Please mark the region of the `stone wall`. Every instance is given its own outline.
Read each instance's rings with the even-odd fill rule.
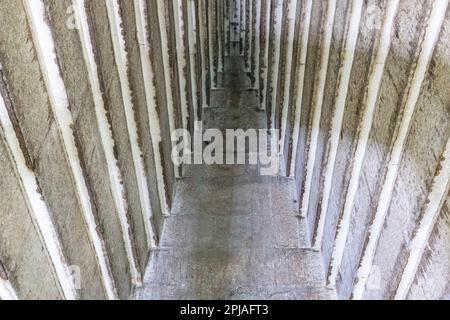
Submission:
[[[281,146],[288,169],[287,174],[296,180],[300,199],[299,213],[308,223],[313,249],[322,251],[324,263],[328,272],[328,286],[336,289],[342,299],[441,298],[448,297],[448,285],[450,277],[447,265],[449,246],[444,244],[449,226],[446,201],[449,186],[446,156],[450,129],[446,82],[448,86],[448,1],[331,1],[314,1],[309,7],[305,4],[297,9],[297,36],[301,39],[305,21],[310,23],[306,58],[301,59],[302,45],[296,45],[291,53],[297,63],[291,71],[296,74],[290,114],[285,144]],[[263,89],[272,96],[283,86],[273,84]],[[305,7],[312,16],[311,20],[305,19]],[[280,65],[286,64],[285,55],[282,55]],[[287,107],[277,102],[275,109]],[[269,59],[273,59],[275,53],[271,49]],[[269,78],[273,77],[273,71],[269,66]],[[287,81],[289,77],[284,76],[280,81]],[[275,111],[278,118],[283,113]],[[269,115],[275,110],[270,106]]]

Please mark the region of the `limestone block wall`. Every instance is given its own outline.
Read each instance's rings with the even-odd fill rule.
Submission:
[[[268,54],[261,50],[262,107],[268,111],[270,126],[281,130],[280,153],[285,162],[282,173],[296,180],[300,200],[299,213],[308,223],[313,249],[322,251],[329,287],[336,288],[341,299],[448,298],[449,271],[448,264],[449,244],[444,244],[449,228],[447,201],[449,182],[447,162],[449,132],[448,85],[448,1],[302,1],[297,6],[291,1],[262,2],[264,21],[261,33],[269,31]],[[266,45],[267,36],[261,39],[262,48]],[[297,10],[292,17],[289,10]]]
[[[199,69],[192,69],[202,74],[198,94],[205,98],[198,106],[209,107],[210,90],[220,89],[223,64],[232,44],[237,41],[251,82],[250,90],[258,90],[261,109],[267,112],[269,129],[279,129],[281,168],[280,174],[295,180],[298,187],[299,214],[308,224],[312,248],[322,252],[329,287],[336,288],[340,298],[364,299],[443,298],[448,297],[449,274],[447,261],[450,248],[445,242],[449,227],[446,203],[449,186],[449,172],[446,168],[449,136],[448,83],[448,0],[403,1],[399,0],[298,1],[294,0],[219,0],[206,2],[196,1],[199,16],[197,29]],[[238,30],[239,38],[234,40],[233,27]]]
[[[165,6],[166,2],[144,1],[27,0],[23,1],[3,1],[0,5],[0,15],[5,24],[0,33],[0,173],[1,208],[0,213],[0,299],[127,299],[135,287],[140,285],[151,250],[157,246],[165,215],[170,213],[173,188],[178,173],[171,160],[171,119],[176,119],[175,126],[181,125],[182,110],[187,110],[189,101],[180,102],[180,91],[187,95],[189,69],[178,68],[178,59],[190,56],[187,47],[175,58],[179,42],[187,43],[187,34],[171,28],[184,28],[185,24],[175,24],[174,14],[186,13],[186,7]],[[161,33],[161,23],[169,29]],[[173,91],[166,90],[168,82]],[[166,66],[163,57],[169,58]],[[155,10],[162,5],[163,11]]]

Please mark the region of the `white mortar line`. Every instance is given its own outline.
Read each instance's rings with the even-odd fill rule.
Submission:
[[[247,0],[240,0],[241,4],[241,17],[240,15],[241,21],[241,26],[240,24],[242,47],[242,51],[241,53],[244,58],[245,53],[246,43],[246,38],[247,34],[246,33],[246,29],[247,9]]]
[[[322,246],[323,230],[324,230],[332,184],[337,153],[341,134],[344,115],[347,99],[350,80],[353,64],[355,52],[359,34],[359,29],[364,0],[352,0],[352,5],[349,12],[350,16],[350,20],[344,41],[341,64],[338,77],[338,86],[334,104],[333,116],[326,149],[325,162],[325,167],[323,171],[321,180],[323,184],[319,197],[320,208],[318,214],[319,217],[318,222],[317,235],[314,240],[314,249],[320,250]]]
[[[211,90],[217,89],[217,85],[215,81],[217,69],[215,67],[214,53],[215,45],[214,19],[215,20],[213,13],[213,3],[215,0],[208,1],[208,5],[206,13],[206,17],[208,26],[208,32],[209,58],[209,62],[210,84]]]
[[[275,129],[276,123],[276,114],[277,104],[279,75],[279,71],[281,59],[281,40],[282,36],[283,14],[283,1],[278,0],[275,10],[274,43],[275,41],[274,50],[274,58],[273,70],[272,70],[270,90],[271,94],[271,129]]]
[[[164,178],[164,173],[162,157],[160,150],[160,144],[162,143],[162,139],[160,123],[160,117],[157,111],[156,90],[154,82],[154,70],[150,58],[151,54],[149,38],[149,30],[147,14],[147,4],[146,0],[134,0],[135,15],[137,30],[137,37],[139,42],[141,63],[148,114],[150,133],[152,140],[152,145],[154,156],[156,174],[158,183],[157,184],[161,207],[164,215],[169,215],[170,211],[168,201],[166,196],[167,188]]]
[[[227,43],[229,21],[228,24],[226,21],[229,10],[227,14],[227,3],[223,0],[222,7],[222,25],[223,41],[222,46],[223,44],[222,55],[222,68],[225,73],[225,68],[226,58],[228,55],[227,48],[228,41]]]
[[[230,34],[229,39],[230,43],[229,44],[229,54],[231,54],[231,43],[234,39],[234,25],[232,25],[236,22],[235,19],[235,14],[237,15],[238,13],[236,5],[236,0],[229,0],[230,4],[230,10],[229,17],[230,23],[229,30]]]
[[[269,62],[270,35],[271,27],[271,19],[272,15],[271,10],[272,12],[271,0],[266,0],[266,10],[265,25],[260,24],[265,28],[265,35],[264,40],[265,46],[262,50],[261,56],[263,55],[262,61],[261,74],[262,82],[264,87],[260,93],[262,96],[261,103],[261,107],[260,105],[261,110],[266,110],[267,106],[267,102],[269,82],[268,70]]]
[[[312,120],[306,148],[307,152],[307,160],[305,176],[302,190],[303,190],[300,213],[303,218],[307,218],[308,212],[312,179],[315,162],[320,125],[321,116],[324,97],[330,51],[336,7],[336,0],[329,0],[327,3],[326,15],[324,21],[323,19],[320,59],[319,70],[315,80],[316,86],[314,90],[314,94],[312,104]]]
[[[30,213],[45,247],[59,283],[62,293],[66,299],[71,300],[77,299],[77,293],[61,244],[59,237],[52,220],[51,215],[46,204],[38,190],[40,190],[35,173],[27,167],[26,161],[13,125],[11,121],[2,96],[0,94],[0,128],[3,132],[5,141],[14,162],[17,174],[21,181],[21,188],[26,200]],[[8,281],[0,279],[0,298],[5,299],[17,297],[14,290]]]
[[[224,33],[225,41],[224,39],[225,51],[225,56],[224,58],[229,55],[229,49],[228,44],[229,46],[228,38],[230,22],[229,20],[230,16],[230,11],[229,0],[224,0],[224,23],[223,27],[224,29]]]
[[[237,0],[230,0],[230,55],[231,53],[231,42],[236,40],[236,34],[234,31],[234,24],[238,22],[239,20],[236,18],[239,16],[239,12],[237,2]],[[232,23],[233,25],[233,26],[231,25]]]
[[[185,69],[186,70],[187,66],[186,49],[183,36],[184,34],[184,28],[185,18],[182,11],[182,1],[186,0],[173,0],[173,9],[174,21],[176,49],[179,85],[180,89],[181,109],[182,119],[182,123],[183,129],[188,129],[188,120],[189,116],[187,92],[188,88]]]
[[[128,75],[128,58],[126,48],[125,40],[123,36],[122,21],[118,0],[105,0],[106,3],[116,64],[119,76],[124,109],[125,113],[128,132],[131,148],[132,156],[135,169],[141,207],[148,244],[152,248],[156,246],[155,239],[155,234],[153,229],[152,220],[153,215],[148,187],[148,183],[144,166],[142,152],[139,143],[138,130],[133,106],[131,90]]]
[[[228,20],[227,31],[228,35],[227,50],[227,54],[229,57],[231,50],[231,33],[233,29],[231,25],[234,12],[233,10],[234,8],[233,0],[227,0],[228,2],[229,7],[228,10]]]
[[[66,89],[57,62],[55,47],[50,27],[47,22],[44,2],[35,0],[22,0],[26,9],[39,60],[50,99],[50,103],[58,126],[60,136],[64,145],[66,158],[69,163],[88,230],[91,241],[97,257],[107,297],[111,299],[117,298],[117,294],[106,251],[104,241],[99,233],[87,185],[80,162],[72,128],[73,124],[73,119],[70,111]]]
[[[12,301],[19,300],[17,294],[15,290],[12,286],[10,282],[10,281],[0,278],[0,300],[5,301]]]
[[[198,91],[196,73],[196,63],[197,45],[196,36],[197,32],[196,27],[196,17],[195,4],[194,0],[189,0],[187,4],[188,37],[190,57],[190,66],[191,74],[190,80],[191,84],[192,100],[194,116],[194,121],[200,121],[200,118],[198,114],[198,98],[197,93]]]
[[[247,54],[247,58],[248,66],[246,69],[247,73],[251,71],[252,59],[252,55],[253,35],[253,5],[251,0],[249,0],[247,3],[248,8],[247,13],[248,11],[248,20],[246,23],[249,27],[247,31],[248,38],[247,39],[248,45]]]
[[[102,146],[104,151],[109,174],[109,178],[111,186],[111,191],[121,226],[124,244],[126,249],[132,280],[135,285],[141,285],[141,276],[136,266],[136,258],[134,255],[131,237],[131,230],[127,216],[128,206],[125,199],[125,191],[123,185],[123,179],[114,154],[114,150],[115,144],[111,128],[107,118],[107,111],[106,111],[98,77],[98,67],[95,60],[93,45],[90,36],[90,30],[85,9],[85,0],[74,0],[74,7],[77,17],[79,29],[79,34],[83,52],[84,60],[87,66],[89,81],[93,97],[97,122],[98,123]]]
[[[165,81],[166,97],[166,101],[168,114],[170,135],[175,132],[176,128],[174,98],[173,93],[171,73],[170,59],[169,52],[169,43],[168,39],[166,22],[165,9],[165,1],[156,1],[158,13],[159,27],[160,31],[162,52],[163,64]],[[175,177],[179,177],[179,166],[174,163],[174,169]],[[173,142],[171,146],[176,146]]]
[[[364,110],[355,138],[357,142],[356,147],[353,152],[350,166],[351,170],[350,180],[346,190],[344,207],[336,237],[340,242],[345,244],[354,203],[357,192],[365,156],[373,121],[374,114],[377,104],[380,89],[385,68],[385,64],[390,50],[393,27],[399,4],[399,0],[389,0],[387,3],[386,12],[378,39],[377,38],[376,52],[372,58],[367,88],[363,102]],[[327,210],[322,209],[317,231],[315,241],[315,248],[321,248],[324,234],[324,228]],[[340,248],[337,255],[341,256],[344,248]]]
[[[402,300],[406,299],[420,264],[426,247],[437,220],[448,195],[450,187],[450,139],[448,139],[446,146],[441,158],[442,160],[439,165],[436,176],[434,178],[432,187],[427,199],[423,215],[415,232],[415,235],[409,247],[409,255],[407,263],[403,271],[401,279],[394,298],[396,300]]]
[[[373,222],[369,228],[368,242],[363,255],[357,277],[357,282],[354,289],[353,298],[358,299],[362,298],[365,290],[365,286],[370,274],[380,235],[385,221],[397,175],[407,137],[417,101],[421,92],[421,87],[439,35],[443,22],[448,4],[448,0],[435,0],[432,5],[432,10],[426,25],[416,61],[416,67],[408,82],[408,86],[403,99],[401,112],[402,117],[396,129],[396,134],[387,165],[387,170],[381,192]],[[335,271],[330,280],[335,282],[338,271]]]
[[[232,40],[235,41],[240,41],[241,31],[241,0],[233,0],[236,11],[236,17],[232,16],[233,17],[233,21],[236,25],[236,32],[235,34],[234,29],[232,33],[234,36]],[[239,54],[243,53],[240,50],[239,49]]]
[[[201,79],[202,108],[208,108],[207,89],[207,63],[206,48],[207,44],[206,37],[206,32],[205,30],[206,24],[204,12],[204,2],[196,0],[197,1],[198,8],[199,28],[200,42],[201,68]]]
[[[230,55],[230,51],[231,29],[231,25],[230,8],[229,6],[228,8],[226,3],[224,3],[224,31],[224,50],[223,65],[224,73],[226,70],[226,66],[227,60],[226,58]],[[226,18],[227,20],[226,22],[225,20]]]
[[[229,5],[228,12],[228,23],[227,27],[228,39],[227,48],[228,52],[227,55],[229,56],[231,53],[231,39],[232,41],[231,34],[233,29],[232,25],[234,12],[234,7],[233,0],[227,0]]]
[[[222,71],[225,72],[226,51],[226,46],[227,28],[225,23],[226,13],[226,4],[224,0],[221,5],[222,9],[221,8],[222,12],[221,18],[222,20],[222,51]]]
[[[255,79],[255,83],[254,88],[257,90],[261,89],[260,88],[260,77],[259,73],[260,69],[260,55],[261,45],[260,41],[261,37],[261,19],[262,5],[262,1],[257,1],[256,8],[256,15],[255,36],[255,41],[256,39],[255,48],[255,54],[254,52],[255,60],[255,69],[253,72],[253,76]]]
[[[223,49],[222,36],[223,30],[222,30],[224,25],[223,22],[223,6],[222,8],[223,1],[219,0],[216,5],[217,15],[217,22],[216,26],[217,30],[217,34],[219,39],[218,44],[218,69],[219,73],[224,71],[223,64],[224,61],[223,56]]]
[[[311,22],[313,0],[305,0],[304,4],[304,12],[302,15],[302,19],[300,47],[300,53],[298,70],[295,81],[296,89],[294,96],[295,98],[295,117],[292,135],[292,142],[293,140],[289,176],[293,178],[296,174],[296,168],[299,139],[300,131],[301,115],[303,104],[303,97],[305,77],[306,64],[308,49],[309,37]]]
[[[291,110],[291,105],[290,107],[291,100],[290,93],[292,80],[291,76],[292,72],[294,51],[294,40],[296,23],[297,11],[297,0],[290,0],[288,5],[287,20],[288,18],[287,39],[287,45],[286,54],[287,52],[285,74],[290,77],[287,77],[284,82],[284,100],[281,106],[282,110],[281,127],[280,151],[280,155],[284,155],[286,137],[287,125],[288,117]]]

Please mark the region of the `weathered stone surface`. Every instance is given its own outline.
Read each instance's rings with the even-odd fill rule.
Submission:
[[[408,250],[407,249],[425,205],[427,197],[449,134],[450,114],[449,110],[448,79],[449,70],[448,59],[450,55],[448,40],[448,21],[449,14],[447,14],[447,32],[443,34],[434,54],[433,63],[427,73],[411,124],[409,135],[404,148],[403,158],[399,166],[399,172],[384,226],[378,245],[377,252],[374,259],[374,266],[381,269],[381,284],[379,290],[373,290],[367,296],[378,298],[392,298],[398,285],[401,275],[397,270],[402,270],[406,262]]]
[[[241,129],[245,130],[250,129],[263,129],[267,128],[266,117],[264,111],[257,111],[257,97],[256,92],[248,91],[239,95],[233,94],[233,99],[223,100],[223,103],[221,107],[205,109],[204,116],[205,129],[210,128],[237,129]]]
[[[336,157],[332,188],[327,215],[327,220],[334,221],[327,225],[335,227],[344,205],[347,187],[351,170],[350,162],[357,144],[356,131],[361,121],[363,104],[367,91],[367,86],[370,74],[372,56],[377,48],[374,47],[383,18],[385,2],[374,0],[368,2],[363,11],[360,26],[360,31],[353,64],[343,122],[341,137]],[[341,281],[338,285],[340,296],[344,298],[349,298],[353,287],[353,282],[359,262],[364,237],[369,217],[361,213],[352,220],[351,227],[347,241],[349,249],[345,251],[341,271]],[[325,232],[333,232],[330,228]]]
[[[265,183],[266,179],[259,177],[225,177],[205,180],[191,179],[180,180],[176,188],[176,197],[174,201],[172,215],[195,214],[215,215],[248,214],[261,214],[270,212],[270,199],[266,196],[261,199],[261,195],[269,195],[269,185]],[[187,198],[187,194],[193,195]],[[212,197],[213,194],[216,198]]]
[[[92,92],[89,84],[88,73],[84,59],[78,31],[67,28],[67,8],[71,5],[71,1],[48,0],[48,10],[51,21],[58,59],[74,119],[74,131],[79,150],[79,154],[85,170],[93,201],[95,205],[99,226],[104,239],[114,278],[118,280],[125,276],[131,280],[128,268],[128,263],[118,211],[114,204],[114,199],[111,190],[112,186],[107,163],[101,139]],[[147,248],[144,247],[143,252],[145,262]],[[137,228],[133,228],[137,235]],[[145,240],[145,237],[136,239]]]
[[[162,250],[154,252],[149,271],[146,277],[145,286],[142,292],[138,292],[136,297],[140,299],[293,299],[297,298],[308,299],[328,299],[333,297],[332,292],[328,292],[324,287],[321,262],[319,254],[299,249],[266,249],[262,250],[252,249],[237,249],[190,250],[183,249],[170,251]]]
[[[284,248],[287,247],[307,247],[306,232],[304,224],[299,217],[291,215],[275,215],[277,214],[266,215],[250,214],[252,215],[207,216],[201,215],[187,215],[170,217],[166,219],[166,224],[164,228],[164,235],[160,242],[162,247],[192,247],[203,248],[235,248],[244,247],[253,248],[276,247]]]
[[[416,300],[421,299],[434,300],[439,299],[446,300],[450,300],[450,251],[448,247],[450,240],[450,211],[448,199],[430,237],[429,244],[426,249],[414,283],[412,285],[408,299]]]
[[[235,288],[224,288],[223,286],[215,288],[209,287],[201,288],[201,290],[177,286],[166,286],[162,287],[156,286],[152,287],[150,286],[141,291],[137,292],[135,298],[140,300],[147,299],[151,296],[153,299],[170,300],[188,300],[192,299],[197,300],[208,300],[212,299],[227,300],[321,300],[334,299],[334,295],[333,291],[322,288],[310,288],[290,286],[279,286],[273,287],[267,286],[255,287],[253,286],[249,287],[239,286]]]
[[[115,141],[116,155],[118,159],[118,165],[122,173],[123,181],[127,194],[129,215],[134,222],[143,217],[135,166],[134,167],[133,157],[125,113],[121,85],[115,59],[114,51],[106,5],[103,1],[86,2],[88,8],[89,18],[92,28],[92,32],[96,45],[95,49],[100,78],[106,106],[111,123],[114,141]],[[121,298],[125,298],[130,294],[132,287],[128,271],[120,273],[120,279],[117,279],[117,286]]]
[[[64,150],[60,144],[57,130],[54,126],[49,133],[48,141],[42,151],[42,156],[36,168],[36,173],[40,182],[45,200],[48,202],[50,211],[53,215],[53,220],[61,239],[63,248],[69,264],[80,268],[82,276],[81,280],[82,284],[80,295],[87,299],[104,298],[104,290],[101,281],[101,277],[97,262],[97,257],[93,251],[91,241],[89,237],[85,220],[80,211],[76,191],[72,191],[69,187],[72,183],[69,173],[69,169],[64,158]]]
[[[85,298],[104,297],[104,292],[100,276],[96,257],[91,245],[76,189],[72,179],[72,175],[66,159],[64,147],[57,128],[35,49],[25,12],[23,6],[15,1],[3,1],[0,5],[0,17],[6,26],[0,30],[0,59],[13,108],[17,116],[31,160],[34,165],[38,182],[42,190],[43,196],[49,208],[58,233],[61,239],[63,249],[69,265],[77,266],[81,270],[82,280],[81,296]]]
[[[325,13],[326,7],[322,1],[313,1],[312,15],[311,22],[306,65],[305,70],[305,80],[302,100],[302,104],[300,125],[299,144],[297,153],[296,170],[295,174],[298,193],[300,192],[303,181],[304,172],[306,163],[306,141],[308,133],[308,124],[310,120],[311,106],[314,87],[314,77],[317,70],[317,63],[320,51],[320,42],[321,22]]]
[[[173,193],[171,192],[174,188],[175,180],[175,173],[173,163],[171,160],[172,143],[170,138],[172,134],[170,128],[165,84],[164,67],[162,55],[161,40],[161,35],[159,29],[159,25],[157,5],[156,1],[147,0],[149,29],[148,27],[151,46],[151,60],[155,76],[154,81],[156,88],[157,109],[160,114],[160,118],[161,134],[163,138],[160,148],[163,159],[165,180],[167,188],[167,200],[170,206],[173,199]]]
[[[27,147],[33,160],[39,157],[40,151],[46,139],[51,126],[54,120],[43,80],[42,75],[35,51],[33,41],[25,12],[22,6],[15,1],[2,1],[0,9],[0,17],[5,25],[0,32],[0,57],[1,68],[8,85],[9,90],[16,109],[16,113],[24,135]]]
[[[149,115],[142,71],[141,59],[136,27],[136,19],[134,7],[134,1],[120,1],[122,12],[122,24],[128,56],[128,75],[133,97],[133,103],[135,110],[135,119],[138,126],[139,142],[144,161],[148,187],[151,202],[153,217],[153,222],[156,228],[157,236],[159,238],[163,224],[163,220],[157,185],[158,181],[156,176],[155,161],[150,132]],[[149,246],[145,244],[145,231],[141,216],[133,216],[133,228],[137,241],[139,252],[141,269],[144,271],[147,259]]]
[[[4,267],[8,277],[20,298],[25,299],[62,299],[57,279],[40,236],[39,231],[36,227],[21,190],[14,166],[11,162],[11,156],[4,142],[3,132],[0,127],[0,251],[0,262]]]
[[[367,226],[368,220],[376,205],[383,174],[385,161],[387,157],[393,136],[399,108],[409,75],[423,22],[426,17],[426,9],[415,11],[412,7],[421,7],[422,2],[418,1],[415,5],[400,3],[399,11],[395,19],[391,50],[387,59],[385,72],[382,80],[380,93],[376,108],[371,132],[363,164],[361,176],[353,210],[351,226],[353,233],[357,225]],[[328,219],[326,222],[323,252],[325,264],[329,264],[331,257],[335,234],[335,219]],[[404,28],[405,24],[409,25],[407,32],[399,32],[399,28]],[[348,246],[349,254],[353,254],[352,248]],[[334,217],[333,212],[329,210],[329,217]],[[330,210],[338,210],[332,205]]]
[[[343,42],[345,38],[346,26],[349,22],[351,14],[351,1],[336,1],[336,8],[330,52],[328,63],[328,67],[326,84],[323,99],[322,111],[320,119],[320,129],[317,141],[317,150],[314,156],[315,160],[313,172],[313,182],[311,186],[308,213],[308,226],[309,230],[313,230],[317,215],[319,203],[319,197],[321,186],[320,182],[324,165],[325,150],[327,146],[327,141],[330,137],[330,130],[333,113],[336,94],[339,84],[339,72],[341,65],[341,55],[343,46]],[[312,106],[311,112],[314,113],[315,111]],[[309,116],[312,120],[313,113]],[[317,82],[314,86],[318,86]]]
[[[243,175],[255,176],[259,175],[259,165],[213,165],[205,166],[200,164],[196,165],[185,165],[184,172],[183,176],[187,178],[193,177],[202,178],[207,178],[237,176],[245,176]]]

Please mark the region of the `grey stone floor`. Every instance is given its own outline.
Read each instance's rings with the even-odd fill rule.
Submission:
[[[311,251],[307,235],[306,224],[297,214],[297,202],[294,181],[280,177],[259,176],[259,165],[193,165],[185,168],[184,177],[177,182],[174,203],[171,214],[166,220],[159,249],[152,253],[143,287],[135,292],[135,298],[143,300],[166,299],[245,299],[330,299],[335,297],[333,292],[325,288],[324,272],[320,253]],[[256,91],[248,90],[249,80],[246,74],[241,71],[243,63],[238,56],[228,60],[228,73],[222,76],[226,87],[213,92],[212,106],[204,111],[204,124],[206,128],[232,129],[239,128],[266,128],[266,114],[258,110]]]

